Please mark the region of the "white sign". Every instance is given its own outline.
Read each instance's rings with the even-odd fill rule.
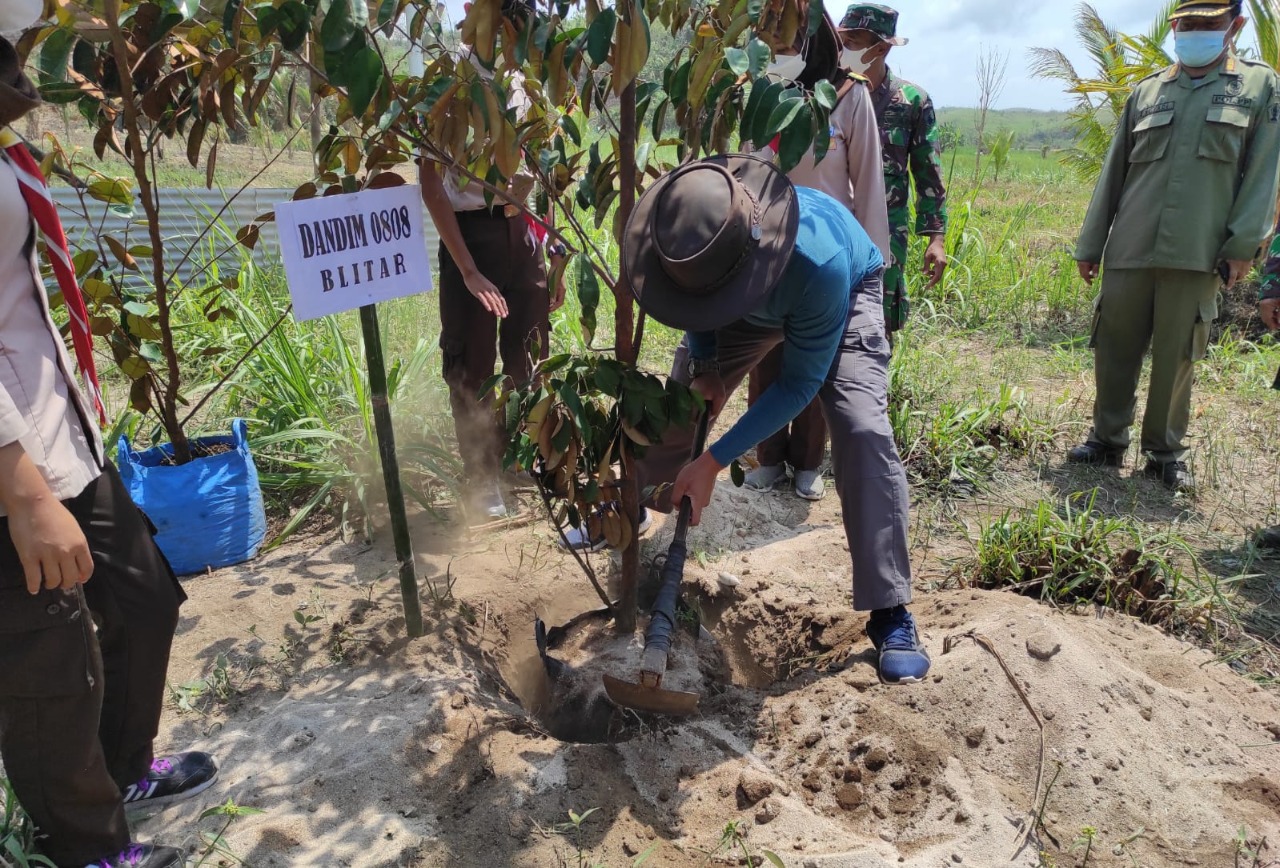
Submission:
[[[296,320],[307,320],[431,290],[431,265],[423,228],[421,191],[418,185],[407,185],[280,203],[274,211]]]

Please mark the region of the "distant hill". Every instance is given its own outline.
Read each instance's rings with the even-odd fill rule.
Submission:
[[[1074,141],[1067,113],[1062,111],[1047,111],[1019,108],[1015,109],[992,110],[988,115],[987,128],[989,134],[1012,129],[1016,136],[1015,148],[1038,149],[1045,146],[1055,149],[1073,147]],[[977,112],[976,108],[942,107],[937,110],[939,122],[954,128],[962,137],[966,145],[974,145]]]

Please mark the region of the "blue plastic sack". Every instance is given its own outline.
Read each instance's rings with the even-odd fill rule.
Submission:
[[[225,444],[231,448],[223,453],[197,458],[184,465],[172,465],[173,445],[165,444],[140,452],[133,450],[125,436],[119,439],[117,461],[121,475],[131,497],[157,527],[156,543],[179,576],[242,563],[254,557],[266,536],[266,518],[256,467],[249,451],[245,421],[235,419],[231,435],[206,437],[191,441],[193,449],[198,444]]]

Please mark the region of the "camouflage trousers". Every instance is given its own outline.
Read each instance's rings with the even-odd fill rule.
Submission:
[[[908,318],[910,310],[910,302],[907,292],[904,266],[908,253],[908,238],[905,230],[895,231],[891,234],[890,247],[892,262],[886,270],[884,276],[884,291],[883,306],[886,332],[890,334],[903,328]]]

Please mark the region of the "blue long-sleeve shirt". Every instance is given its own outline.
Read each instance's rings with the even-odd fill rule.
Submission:
[[[820,389],[833,362],[846,326],[851,296],[866,276],[884,265],[881,254],[847,208],[828,195],[813,189],[798,187],[799,227],[794,252],[779,282],[762,304],[743,319],[754,325],[784,330],[781,375],[708,451],[723,466],[781,429],[809,404]],[[689,353],[696,359],[716,358],[716,332],[688,332]]]

